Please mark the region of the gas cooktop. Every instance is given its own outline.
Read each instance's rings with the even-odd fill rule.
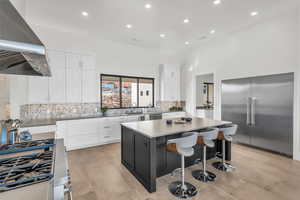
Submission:
[[[48,139],[44,140],[40,140],[24,142],[19,143],[11,144],[0,145],[0,155],[12,153],[14,153],[28,151],[40,149],[44,149],[48,150],[50,147],[54,146],[54,139]]]
[[[37,183],[43,182],[49,180],[53,177],[53,173],[52,169],[53,163],[53,151],[45,151],[45,152],[26,155],[15,157],[0,159],[0,192],[3,192]]]

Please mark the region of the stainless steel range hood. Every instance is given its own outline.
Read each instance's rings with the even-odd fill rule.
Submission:
[[[18,12],[9,0],[0,0],[0,74],[32,75],[33,76],[51,76],[50,68],[47,61],[45,47]]]

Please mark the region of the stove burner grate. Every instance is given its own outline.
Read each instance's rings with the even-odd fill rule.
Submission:
[[[45,140],[39,140],[26,142],[11,144],[0,145],[0,155],[19,152],[35,150],[40,149],[48,149],[53,146],[54,146],[54,139],[47,139]]]
[[[52,169],[53,163],[52,164],[53,156],[53,151],[45,151],[47,152],[16,157],[3,159],[0,159],[0,192],[3,192],[18,188],[37,183],[43,182],[49,180],[53,177]]]

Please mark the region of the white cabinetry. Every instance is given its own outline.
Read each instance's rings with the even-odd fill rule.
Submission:
[[[67,121],[67,127],[66,125],[67,132],[68,133],[64,134],[67,139],[66,140],[66,145],[68,150],[78,149],[81,148],[98,145],[100,140],[100,136],[99,119],[95,118],[96,119],[91,119],[71,120]]]
[[[66,58],[65,54],[57,51],[49,51],[48,54],[48,60],[52,75],[49,79],[49,91],[50,103],[65,103],[66,101]]]
[[[49,103],[49,78],[47,77],[37,77],[33,76],[28,78],[28,103],[31,104],[44,104]]]
[[[62,103],[83,103],[98,102],[100,90],[99,78],[95,66],[95,57],[90,55],[86,55],[61,52],[62,51],[48,50],[47,56],[52,76],[50,77],[28,77],[28,103],[31,104]]]
[[[78,68],[72,69],[74,68],[67,68],[66,85],[66,94],[67,102],[70,103],[81,103],[82,101],[82,70]]]
[[[49,89],[50,103],[65,103],[66,101],[66,70],[64,69],[59,69],[55,68],[51,70],[52,75],[53,76],[49,78]]]
[[[162,65],[159,70],[160,76],[160,84],[161,100],[166,101],[178,101],[181,99],[180,96],[180,67],[171,65]]]
[[[82,75],[82,101],[86,103],[94,102],[98,102],[98,98],[99,91],[97,91],[97,85],[100,85],[97,74],[95,69],[84,69]]]
[[[83,148],[110,143],[119,142],[121,138],[121,123],[125,122],[136,121],[138,120],[138,116],[128,116],[124,117],[109,117],[99,118],[85,119],[62,121],[57,121],[57,128],[56,137],[65,139],[65,144],[68,150],[73,150]]]
[[[67,67],[66,74],[67,72],[66,81],[66,92],[67,102],[70,103],[81,103],[82,101],[82,78],[83,66],[80,55],[74,54],[67,54],[67,62],[66,69]]]

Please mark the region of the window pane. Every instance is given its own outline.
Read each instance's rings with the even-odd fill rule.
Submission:
[[[154,84],[152,79],[139,79],[139,89],[140,93],[139,96],[139,107],[152,107],[153,105],[153,84]],[[148,94],[149,95],[144,95],[144,94]]]
[[[122,78],[122,106],[123,108],[132,107],[137,107],[137,78]]]
[[[120,79],[119,77],[107,76],[102,76],[102,107],[106,106],[110,108],[120,108]]]

